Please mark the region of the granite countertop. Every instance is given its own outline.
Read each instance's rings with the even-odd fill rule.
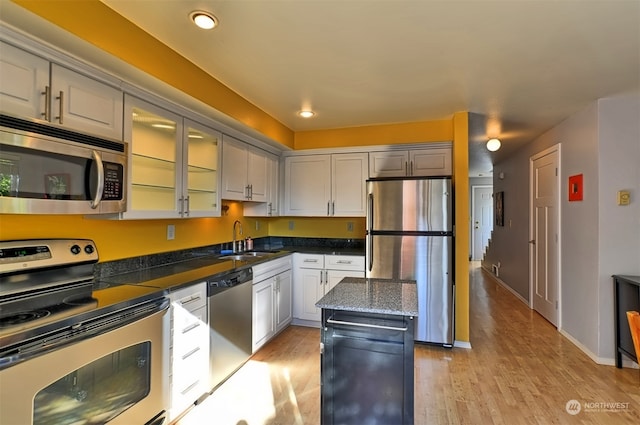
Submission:
[[[418,316],[418,305],[416,285],[415,281],[411,280],[381,279],[374,279],[346,277],[316,303],[316,307],[330,309],[361,312],[409,316]]]

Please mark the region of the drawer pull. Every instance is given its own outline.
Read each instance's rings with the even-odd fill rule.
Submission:
[[[184,360],[186,359],[200,350],[200,347],[197,347],[182,356],[182,360]]]
[[[195,295],[197,296],[191,296],[189,299],[185,300],[180,300],[180,304],[183,305],[184,305],[197,301],[201,299],[200,295]]]
[[[182,330],[182,334],[185,334],[196,328],[200,326],[201,323],[199,321],[188,326]]]
[[[198,380],[192,384],[190,385],[185,389],[181,391],[181,394],[184,395],[191,391],[192,389],[198,385],[200,381]]]
[[[335,324],[360,327],[380,329],[393,330],[405,332],[408,330],[408,327],[401,327],[403,328],[398,327],[379,325],[352,322],[336,320],[329,318],[331,319],[327,319],[327,323]]]
[[[352,264],[352,261],[350,260],[338,260],[337,263],[340,264]]]
[[[316,259],[306,259],[302,262],[309,263],[316,263],[319,261]]]

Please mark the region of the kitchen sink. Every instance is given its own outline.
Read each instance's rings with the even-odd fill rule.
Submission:
[[[267,256],[274,254],[270,252],[250,251],[252,252],[247,252],[235,254],[224,255],[218,258],[223,259],[228,259],[232,260],[245,261],[254,259]]]

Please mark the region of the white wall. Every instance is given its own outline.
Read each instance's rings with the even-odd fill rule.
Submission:
[[[603,99],[587,106],[530,143],[510,158],[494,166],[494,192],[505,191],[505,227],[494,227],[491,249],[487,254],[485,265],[501,261],[500,278],[525,299],[529,300],[529,249],[528,245],[529,207],[529,157],[555,144],[561,143],[561,236],[561,329],[592,357],[599,362],[613,364],[614,350],[613,297],[612,274],[640,274],[640,93]],[[584,174],[584,200],[580,202],[568,202],[568,177],[575,174]],[[631,206],[624,207],[616,206],[616,192],[621,189],[631,190],[632,196]],[[501,172],[505,173],[504,181],[495,178]]]
[[[602,99],[598,102],[599,172],[599,248],[598,275],[599,315],[598,319],[599,331],[599,356],[608,358],[614,356],[613,305],[611,274],[640,275],[640,96],[631,95]],[[631,191],[631,204],[627,206],[617,206],[617,191],[622,189]]]

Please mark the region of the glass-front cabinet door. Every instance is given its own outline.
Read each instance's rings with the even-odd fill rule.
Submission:
[[[123,214],[124,218],[167,218],[180,216],[182,185],[181,167],[182,155],[182,117],[136,98],[127,95],[125,99],[125,141],[130,143],[129,174],[129,180],[127,198],[127,211]]]
[[[127,198],[127,211],[122,214],[122,218],[129,219],[191,217],[211,217],[220,215],[219,189],[220,149],[221,133],[209,127],[193,121],[166,109],[128,95],[125,98],[125,136],[130,145],[129,172],[129,180]]]
[[[184,139],[183,157],[186,158],[185,177],[186,186],[183,191],[186,195],[184,214],[189,217],[207,217],[220,215],[219,188],[219,177],[220,161],[219,150],[222,133],[185,118],[184,123]]]

